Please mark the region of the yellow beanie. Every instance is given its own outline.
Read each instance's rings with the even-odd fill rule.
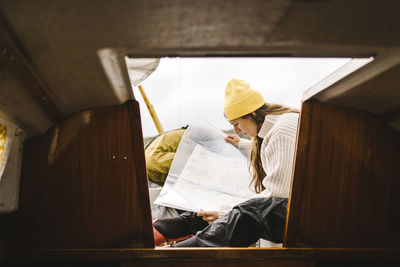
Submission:
[[[248,114],[256,110],[266,103],[262,95],[257,91],[251,88],[249,84],[243,80],[237,79],[231,79],[228,83],[225,90],[225,95],[224,112],[227,120],[230,121]]]

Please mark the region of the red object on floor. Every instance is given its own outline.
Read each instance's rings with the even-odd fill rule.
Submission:
[[[158,220],[156,219],[152,221],[153,225],[153,232],[154,242],[155,246],[158,246],[163,243],[168,242],[178,241],[186,239],[193,236],[194,235],[188,235],[181,237],[180,237],[173,239],[168,239],[163,236],[154,226],[154,223]]]

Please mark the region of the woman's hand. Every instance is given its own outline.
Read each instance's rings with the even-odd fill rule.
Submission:
[[[199,210],[201,211],[197,213],[197,216],[202,217],[203,220],[208,222],[209,224],[215,220],[219,218],[218,212],[214,211],[207,211]]]
[[[238,147],[239,141],[240,141],[240,137],[236,135],[232,135],[230,134],[225,137],[225,141],[232,144],[237,147]]]

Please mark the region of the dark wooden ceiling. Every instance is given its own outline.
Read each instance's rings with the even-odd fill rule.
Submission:
[[[1,26],[0,99],[0,113],[18,122],[34,135],[42,133],[57,121],[78,111],[94,107],[119,104],[127,100],[131,94],[127,92],[123,98],[110,83],[99,59],[98,52],[107,48],[115,52],[119,61],[126,55],[151,57],[168,56],[250,55],[273,56],[330,56],[363,57],[374,55],[377,61],[390,57],[391,61],[386,69],[372,62],[365,71],[373,74],[364,76],[355,87],[343,94],[338,94],[323,101],[348,106],[378,114],[397,114],[400,103],[399,77],[400,21],[400,0],[321,0],[317,1],[261,0],[237,1],[229,0],[219,1],[203,0],[137,1],[121,0],[112,2],[103,0],[91,1],[57,1],[1,0],[0,5]],[[392,125],[400,125],[398,115],[390,117]],[[123,90],[130,91],[129,84]],[[339,84],[330,89],[336,90]]]

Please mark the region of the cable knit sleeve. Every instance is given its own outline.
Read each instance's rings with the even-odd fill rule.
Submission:
[[[261,192],[260,196],[265,197],[276,197],[287,198],[289,197],[294,156],[295,144],[295,135],[286,134],[281,132],[272,135],[265,148],[262,154],[262,160],[264,169],[267,175],[262,182],[265,188],[264,192]]]
[[[252,145],[252,140],[244,139],[245,138],[240,138],[240,140],[238,146],[239,150],[240,150],[244,153],[242,154],[248,155],[249,151],[250,152]]]
[[[285,135],[277,135],[271,139],[265,149],[266,165],[267,176],[264,178],[263,183],[264,187],[268,190],[271,197],[279,197],[288,198],[289,196],[293,165],[295,143],[295,139]]]

